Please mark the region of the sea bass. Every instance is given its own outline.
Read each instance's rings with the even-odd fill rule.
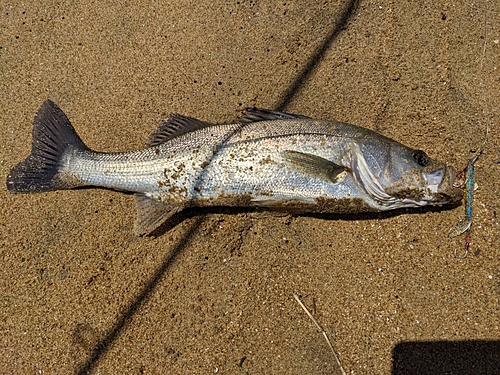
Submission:
[[[144,149],[120,153],[103,153],[92,151],[83,143],[66,116],[53,101],[47,100],[38,110],[33,123],[33,139],[31,155],[12,169],[7,179],[7,189],[14,193],[31,193],[91,186],[134,192],[137,205],[137,217],[134,230],[139,235],[150,234],[174,214],[187,207],[200,206],[220,206],[263,207],[269,209],[282,209],[297,213],[354,213],[433,205],[455,204],[461,200],[462,192],[453,186],[455,170],[441,162],[432,159],[423,151],[410,148],[368,129],[340,122],[315,120],[305,116],[249,107],[235,123],[216,125],[176,114],[169,115],[151,135]]]

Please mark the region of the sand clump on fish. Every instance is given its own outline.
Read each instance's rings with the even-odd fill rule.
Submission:
[[[137,217],[134,228],[137,235],[149,235],[174,214],[187,207],[220,206],[259,207],[306,213],[354,213],[436,205],[456,204],[461,201],[462,191],[454,186],[455,172],[453,168],[431,158],[423,151],[410,148],[371,130],[350,124],[333,121],[314,120],[305,116],[255,108],[247,108],[235,123],[216,125],[176,114],[169,115],[151,135],[144,149],[119,153],[101,153],[90,150],[79,137],[68,119],[55,103],[47,99],[40,107],[33,122],[33,139],[31,155],[14,167],[7,178],[7,189],[14,193],[31,193],[90,186],[107,188],[134,193],[137,206]]]

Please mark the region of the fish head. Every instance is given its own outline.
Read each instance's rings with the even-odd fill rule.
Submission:
[[[378,205],[381,210],[385,210],[407,207],[418,207],[430,205],[456,204],[463,198],[462,190],[453,186],[456,177],[456,173],[454,168],[429,157],[424,151],[409,148],[389,139],[388,142],[365,144],[357,147],[353,156],[353,174],[356,180]]]

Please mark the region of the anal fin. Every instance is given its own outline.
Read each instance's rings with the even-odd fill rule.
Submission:
[[[182,207],[167,204],[155,199],[147,197],[145,194],[137,193],[133,195],[136,201],[137,211],[137,215],[134,227],[135,234],[141,236],[150,234],[164,223],[176,213],[182,210]]]

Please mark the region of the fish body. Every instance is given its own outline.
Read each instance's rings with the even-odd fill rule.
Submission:
[[[423,151],[412,149],[368,129],[340,122],[315,120],[304,116],[253,108],[247,109],[235,123],[216,125],[179,115],[170,115],[153,133],[142,150],[119,153],[103,153],[92,151],[83,143],[62,111],[52,101],[46,101],[38,111],[33,124],[33,142],[31,155],[12,169],[7,179],[7,190],[16,193],[26,193],[75,188],[83,186],[96,186],[135,193],[138,211],[135,227],[136,234],[149,234],[175,213],[190,206],[238,206],[288,210],[292,212],[353,213],[456,203],[462,198],[461,190],[453,187],[455,170],[427,156]]]

